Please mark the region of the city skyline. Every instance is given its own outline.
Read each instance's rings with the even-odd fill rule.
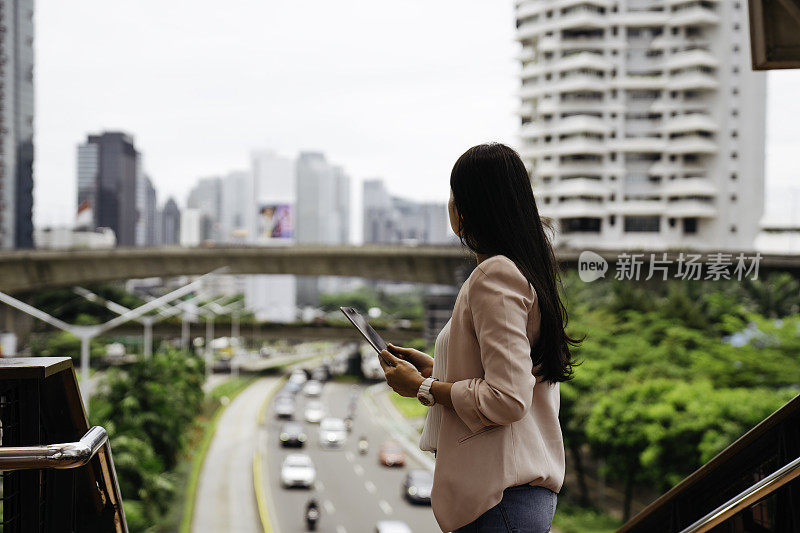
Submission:
[[[508,29],[514,26],[511,6],[489,5],[479,1],[430,3],[416,2],[399,12],[356,0],[333,6],[320,2],[302,6],[285,5],[280,10],[234,1],[227,16],[199,4],[191,13],[192,24],[183,23],[187,13],[180,7],[149,3],[99,5],[79,1],[67,7],[47,0],[37,10],[39,32],[49,40],[40,44],[38,88],[40,103],[37,222],[68,221],[71,209],[59,220],[57,212],[64,209],[52,189],[71,190],[65,168],[73,168],[72,154],[61,145],[74,145],[88,131],[121,129],[134,135],[145,156],[145,168],[163,197],[181,197],[197,177],[224,173],[238,167],[251,150],[268,147],[286,155],[316,149],[339,161],[357,181],[382,175],[401,195],[446,200],[451,163],[470,145],[489,140],[513,142],[516,121],[514,117],[514,44]],[[67,51],[53,44],[62,38],[71,43]],[[141,41],[138,29],[147,24],[148,40]],[[76,22],[68,31],[61,25],[65,17]],[[468,37],[451,40],[450,29]],[[103,54],[96,54],[97,42],[103,42]],[[415,38],[408,39],[408,28],[414,26]],[[103,26],[89,21],[106,20]],[[454,27],[443,31],[443,22]],[[341,25],[328,23],[341,18]]]
[[[368,61],[356,53],[352,40],[340,47],[352,55],[339,72],[328,68],[318,73],[379,93],[392,78],[391,70],[403,72],[401,92],[416,95],[402,99],[402,111],[389,99],[379,106],[371,99],[364,103],[364,112],[382,109],[392,118],[413,111],[412,118],[428,116],[438,137],[437,146],[418,148],[430,144],[428,135],[415,138],[414,133],[361,130],[352,135],[349,125],[338,139],[328,117],[307,118],[320,109],[316,102],[299,121],[310,133],[304,142],[296,131],[283,140],[277,128],[255,127],[247,133],[234,130],[242,121],[241,113],[216,117],[215,127],[236,134],[222,144],[186,148],[188,141],[165,142],[156,132],[164,130],[163,136],[198,125],[172,119],[186,110],[155,106],[147,99],[127,101],[107,96],[117,85],[92,85],[93,77],[116,71],[115,56],[132,69],[126,79],[138,77],[148,86],[145,67],[154,54],[150,47],[140,53],[124,37],[138,25],[127,28],[122,19],[143,20],[148,8],[146,1],[142,6],[89,6],[87,2],[64,6],[45,1],[36,6],[37,39],[37,150],[34,212],[36,225],[69,224],[74,216],[74,205],[63,200],[75,197],[74,148],[88,132],[118,129],[133,134],[144,156],[144,168],[158,190],[160,203],[173,196],[183,208],[187,191],[202,176],[224,174],[241,166],[252,150],[267,147],[291,156],[305,150],[320,150],[345,166],[353,179],[353,204],[360,203],[361,182],[380,176],[395,193],[417,200],[446,201],[450,165],[471,144],[488,140],[506,141],[518,148],[518,120],[515,116],[519,72],[514,39],[513,2],[482,6],[477,2],[462,2],[454,20],[451,2],[431,10],[419,44],[404,60],[394,47],[382,43],[378,48],[391,51],[387,65],[375,71],[377,82],[364,75],[354,76]],[[792,155],[799,136],[797,126],[777,120],[780,115],[798,108],[791,95],[800,72],[770,72],[768,83],[767,157],[766,172],[768,203],[776,187],[793,187],[792,178],[800,174],[800,165]],[[108,18],[114,30],[123,32],[119,39],[107,42],[109,53],[98,57],[85,54],[105,30],[87,26],[85,33],[62,25],[62,18],[77,19],[91,9]],[[279,61],[277,73],[287,76],[280,95],[295,109],[302,107],[305,92],[292,99],[288,89],[302,80],[293,74],[290,58]],[[175,102],[176,92],[196,75],[197,65],[191,62],[166,80],[167,102]],[[193,100],[209,98],[213,107],[240,106],[234,88],[227,94],[215,85],[213,94],[187,95]],[[450,20],[444,50],[427,59],[424,47],[436,43],[434,25]],[[260,39],[249,35],[237,44],[226,20],[222,40],[233,53],[253,47]],[[151,46],[164,41],[166,28],[174,29],[179,10],[169,8]],[[302,46],[292,57],[305,59],[297,71],[310,72],[320,63]],[[194,61],[196,57],[185,49],[192,43],[192,31],[181,32],[177,52]],[[58,34],[69,30],[74,49],[60,50]],[[439,119],[468,113],[476,118],[455,123]],[[337,89],[337,100],[352,110],[352,97],[344,98],[345,89]],[[494,106],[469,106],[464,102],[485,100],[491,94]],[[475,24],[468,19],[476,16],[482,19],[480,35],[472,39]],[[245,73],[252,69],[241,64],[254,55],[246,53],[234,62]],[[371,9],[362,17],[381,21],[380,9]],[[282,21],[293,25],[299,16],[290,9]],[[313,19],[315,34],[324,35],[320,20]],[[452,103],[440,96],[459,88]],[[273,124],[284,124],[292,118],[276,115]],[[58,83],[68,70],[72,75],[68,84]],[[467,52],[459,55],[452,42],[459,42]],[[238,13],[248,12],[249,6],[235,4]],[[437,76],[434,72],[443,65],[453,66]],[[360,220],[351,221],[356,234],[360,231]],[[341,25],[358,24],[339,16]],[[154,118],[165,114],[166,127]],[[80,26],[91,24],[89,18],[75,22]],[[463,74],[468,58],[472,74]],[[426,96],[435,96],[435,105],[426,103]],[[249,75],[241,73],[235,80],[247,81]],[[377,150],[375,138],[387,140]],[[446,111],[429,112],[446,103]],[[165,66],[151,65],[155,73]],[[407,105],[413,99],[419,109]],[[295,42],[289,36],[287,46]]]

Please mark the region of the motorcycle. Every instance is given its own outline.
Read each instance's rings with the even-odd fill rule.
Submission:
[[[367,439],[363,437],[359,440],[358,445],[359,454],[364,455],[368,452],[368,447],[369,447]]]
[[[315,531],[321,514],[317,505],[315,501],[312,500],[307,506],[305,514],[305,518],[308,531]]]

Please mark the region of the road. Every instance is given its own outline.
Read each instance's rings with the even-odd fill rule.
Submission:
[[[439,532],[430,507],[410,505],[401,495],[401,485],[407,469],[421,467],[410,455],[406,468],[388,468],[380,465],[377,458],[378,448],[389,436],[384,426],[372,419],[361,396],[352,434],[341,450],[323,450],[318,446],[317,425],[304,423],[309,440],[302,451],[309,454],[317,469],[317,482],[314,490],[284,489],[279,484],[280,465],[285,456],[299,450],[281,448],[278,435],[281,423],[269,409],[266,426],[260,430],[259,447],[266,460],[263,472],[269,503],[270,518],[276,533],[292,533],[305,531],[303,512],[307,501],[313,495],[322,505],[322,516],[318,529],[322,533],[361,533],[373,531],[376,523],[381,520],[401,520],[407,523],[414,533]],[[326,383],[321,396],[330,416],[345,418],[351,387],[356,387],[359,393],[363,393],[363,387],[338,383]],[[363,457],[357,453],[357,439],[364,434],[370,443],[369,453]],[[301,420],[306,399],[299,393],[296,419]]]
[[[201,473],[195,506],[192,531],[198,533],[236,532],[241,533],[262,533],[254,492],[253,475],[253,461],[258,435],[257,412],[269,390],[277,382],[277,378],[264,378],[257,381],[239,394],[230,404],[221,416]]]

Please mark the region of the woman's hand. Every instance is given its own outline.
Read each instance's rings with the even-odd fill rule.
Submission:
[[[409,362],[426,378],[432,376],[433,364],[433,358],[427,354],[411,348],[398,347],[388,343],[388,350],[398,358]]]
[[[416,397],[418,391],[420,386],[425,379],[415,366],[408,362],[395,356],[387,350],[383,350],[379,359],[381,366],[384,371],[387,383],[395,392],[404,397]],[[384,358],[396,366],[390,366],[383,360]]]

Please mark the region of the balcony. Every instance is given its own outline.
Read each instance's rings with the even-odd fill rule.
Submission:
[[[670,140],[666,151],[673,154],[715,154],[718,150],[717,143],[708,138],[695,135],[686,136]]]
[[[720,62],[708,51],[700,49],[694,49],[675,53],[669,58],[664,65],[666,69],[670,70],[681,69],[692,67],[702,67],[717,68]]]
[[[563,71],[575,69],[588,69],[602,71],[607,71],[611,69],[613,65],[606,59],[602,56],[595,53],[583,51],[559,59],[552,62],[552,68],[557,71]]]
[[[674,91],[697,90],[715,90],[719,87],[719,83],[712,74],[694,71],[675,75],[670,78],[667,84],[667,89]]]
[[[585,138],[575,138],[562,141],[555,141],[543,147],[542,152],[558,155],[579,154],[603,155],[610,150],[604,141]]]
[[[719,130],[717,123],[709,116],[705,114],[695,113],[679,116],[670,118],[664,125],[663,130],[666,133],[670,133],[693,132],[698,131],[714,133]]]
[[[612,149],[623,152],[662,152],[667,145],[666,141],[660,138],[648,137],[636,137],[634,138],[627,138],[610,141],[611,147]]]
[[[534,2],[523,4],[518,6],[516,10],[516,17],[519,19],[542,14],[545,10],[547,6],[541,2]]]
[[[620,202],[614,204],[614,210],[622,215],[646,216],[647,215],[659,215],[663,213],[665,209],[665,205],[663,201],[659,200],[629,200]]]
[[[621,26],[632,27],[641,27],[662,26],[666,24],[670,18],[669,14],[662,11],[628,11],[630,12],[620,13],[614,17],[613,22]]]
[[[710,179],[703,177],[695,178],[681,178],[665,181],[661,189],[664,195],[669,196],[705,196],[712,197],[716,196],[718,192],[717,188]]]
[[[612,192],[612,188],[600,181],[595,179],[585,178],[573,178],[559,181],[552,183],[548,189],[553,195],[559,196],[607,198]]]
[[[515,38],[518,41],[526,41],[534,38],[540,35],[546,31],[546,22],[543,18],[534,22],[527,22],[519,26],[516,31]]]
[[[609,19],[604,15],[592,9],[584,7],[574,9],[566,14],[561,15],[557,20],[558,27],[562,29],[581,29],[585,28],[598,29],[605,29],[609,24]]]
[[[589,74],[578,73],[573,74],[566,78],[561,79],[549,87],[546,92],[562,93],[577,92],[596,92],[605,91],[608,87],[609,83],[605,80]]]
[[[547,204],[550,212],[555,216],[562,218],[585,217],[585,216],[598,217],[603,216],[608,212],[603,202],[595,199],[579,198],[570,198],[555,204]]]
[[[579,133],[583,132],[588,133],[607,134],[611,133],[612,129],[607,122],[599,118],[592,116],[584,116],[576,115],[561,120],[552,125],[550,128],[554,134],[560,134]]]
[[[683,218],[713,218],[717,216],[717,211],[713,203],[687,197],[687,198],[674,199],[668,202],[666,210],[670,217]]]
[[[558,49],[560,45],[560,39],[553,37],[544,37],[544,36],[538,39],[538,50],[542,52],[554,51]]]
[[[650,89],[655,90],[662,89],[665,83],[666,79],[662,74],[637,74],[631,73],[616,79],[614,83],[615,87],[623,90],[628,89],[636,90],[637,89]]]
[[[672,12],[668,22],[669,25],[674,27],[685,26],[711,26],[716,25],[720,22],[720,17],[712,11],[704,7],[698,6],[693,6]]]

